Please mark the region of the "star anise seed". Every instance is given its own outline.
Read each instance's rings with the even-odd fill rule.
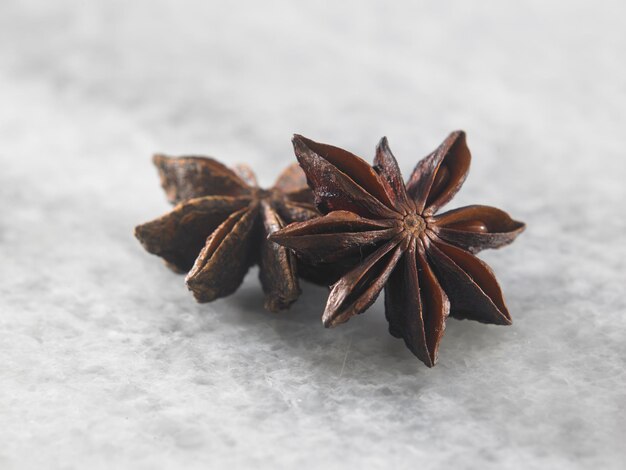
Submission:
[[[267,236],[294,221],[303,221],[319,215],[314,206],[312,196],[303,173],[297,164],[291,165],[280,175],[272,188],[265,190],[258,187],[254,173],[247,166],[240,166],[233,171],[212,158],[202,157],[171,157],[156,155],[153,160],[158,169],[163,187],[170,202],[176,205],[172,211],[157,219],[136,227],[135,234],[147,251],[163,258],[171,269],[180,273],[187,273],[186,282],[198,302],[208,302],[233,293],[241,284],[250,267],[256,263],[260,264],[259,276],[265,295],[265,308],[273,312],[288,308],[300,295],[295,256],[291,251],[268,240]]]
[[[501,210],[484,206],[469,206],[436,215],[437,211],[452,199],[467,177],[471,158],[463,131],[451,133],[436,150],[419,162],[406,185],[385,137],[378,144],[373,167],[360,158],[344,150],[296,135],[293,140],[296,155],[306,175],[322,217],[294,224],[273,233],[269,238],[293,250],[305,260],[323,266],[351,258],[359,261],[332,286],[323,317],[324,326],[335,326],[366,310],[385,288],[385,310],[391,335],[404,339],[408,348],[430,368],[436,363],[439,346],[448,316],[507,326],[512,321],[492,269],[472,254],[486,248],[498,248],[512,242],[525,228],[525,224],[513,220]]]

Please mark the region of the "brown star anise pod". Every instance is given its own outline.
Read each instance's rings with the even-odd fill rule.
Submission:
[[[307,177],[319,210],[325,215],[319,218],[291,225],[274,233],[270,239],[293,250],[308,261],[320,264],[333,263],[353,257],[360,261],[333,285],[323,316],[324,326],[335,326],[366,310],[385,287],[385,310],[391,335],[404,339],[408,348],[430,368],[436,363],[438,347],[444,331],[447,316],[503,325],[511,324],[511,319],[493,272],[487,265],[472,254],[486,248],[497,248],[510,243],[524,230],[524,224],[513,220],[503,211],[491,207],[474,205],[435,215],[460,189],[468,173],[471,159],[464,132],[451,133],[435,151],[419,162],[406,186],[385,137],[378,144],[373,167],[360,158],[344,150],[296,135],[293,140],[296,155]]]
[[[233,293],[241,284],[246,273],[253,264],[258,263],[260,268],[259,276],[265,295],[265,308],[272,311],[288,308],[300,294],[295,258],[292,252],[268,240],[267,236],[291,222],[307,220],[318,215],[303,172],[296,163],[285,169],[271,189],[265,190],[258,187],[254,174],[248,167],[241,166],[236,169],[237,173],[212,158],[202,157],[187,157],[173,158],[157,154],[153,160],[159,171],[162,185],[170,202],[177,205],[172,211],[157,219],[136,227],[135,234],[146,250],[163,258],[172,270],[182,273],[188,272],[186,282],[198,302],[208,302]]]

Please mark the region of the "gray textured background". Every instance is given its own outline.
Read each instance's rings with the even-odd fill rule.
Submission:
[[[0,468],[292,468],[385,467],[389,462],[397,468],[625,468],[626,249],[625,237],[626,44],[624,3],[567,1],[331,2],[25,1],[2,0],[0,14]],[[405,174],[452,129],[465,128],[474,157],[470,178],[455,204],[484,203],[501,207],[530,226],[513,247],[483,254],[499,275],[515,324],[507,329],[450,320],[436,369],[428,370],[388,333],[380,301],[364,315],[333,331],[320,325],[325,290],[307,285],[302,300],[282,316],[264,312],[255,270],[236,296],[207,305],[196,305],[180,277],[165,269],[158,258],[146,254],[132,236],[133,226],[168,210],[149,156],[155,151],[210,154],[228,163],[251,161],[265,185],[293,158],[289,139],[293,131],[344,147],[371,159],[377,139],[386,134]]]

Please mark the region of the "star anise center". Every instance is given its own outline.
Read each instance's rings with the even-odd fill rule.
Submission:
[[[404,231],[406,235],[412,237],[417,238],[423,233],[426,228],[426,221],[421,216],[414,213],[408,213],[404,218],[402,222]]]

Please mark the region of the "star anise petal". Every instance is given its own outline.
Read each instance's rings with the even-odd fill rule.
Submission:
[[[392,336],[404,339],[405,343],[412,353],[430,367],[433,363],[426,345],[426,335],[422,313],[420,290],[416,260],[415,242],[409,250],[405,252],[389,279],[385,287],[385,315],[389,325],[389,331]]]
[[[394,201],[396,208],[401,208],[407,211],[411,208],[410,202],[402,176],[398,164],[389,147],[387,138],[383,137],[380,141],[376,149],[376,155],[374,161],[374,168],[387,182],[391,188]]]
[[[441,239],[474,253],[490,248],[499,248],[513,242],[518,235],[524,231],[526,224],[513,220],[506,212],[493,207],[478,205],[472,205],[449,211],[433,217],[432,229]]]
[[[259,277],[265,294],[265,309],[275,312],[287,308],[298,298],[301,292],[296,274],[296,263],[295,256],[288,249],[265,238],[262,242],[261,249]],[[277,214],[266,201],[261,201],[261,214],[265,232],[270,235],[283,227],[284,223]]]
[[[417,212],[426,216],[430,216],[452,199],[462,186],[467,176],[471,160],[471,155],[466,143],[466,137],[464,131],[457,131],[450,134],[437,149],[418,163],[407,184],[407,190],[417,206]]]
[[[178,205],[170,212],[152,221],[140,225],[135,228],[135,235],[148,252],[162,257],[171,269],[177,272],[182,273],[189,271],[205,243],[207,238],[230,214],[247,206],[250,202],[250,198],[223,196],[208,196],[187,201]]]
[[[429,367],[433,367],[436,363],[438,350],[445,328],[445,321],[449,313],[450,307],[448,299],[426,259],[422,249],[417,250],[414,241],[406,252],[391,276],[385,288],[385,306],[386,316],[390,324],[390,332],[393,336],[404,339],[406,346],[425,364]]]
[[[393,205],[386,191],[383,182],[370,165],[355,155],[337,148],[314,142],[301,136],[296,135],[293,139],[293,143],[296,156],[307,176],[308,182],[312,189],[318,209],[324,213],[336,210],[345,210],[353,212],[365,217],[373,217],[392,218],[397,217],[397,213],[390,209]]]
[[[340,171],[348,175],[361,187],[388,207],[393,208],[393,196],[389,193],[390,189],[369,164],[361,158],[341,148],[330,145],[317,142],[299,135],[294,135],[292,141],[297,154],[297,150],[303,148],[316,154],[334,166]]]
[[[450,312],[450,302],[436,275],[429,264],[427,260],[423,245],[420,244],[417,253],[417,259],[420,287],[420,297],[426,333],[427,348],[433,365],[437,362],[438,350],[445,329],[445,323]]]
[[[403,252],[398,239],[392,239],[366,258],[356,267],[342,277],[332,287],[322,319],[324,326],[328,327],[337,325],[346,322],[353,316],[361,313],[373,304],[387,282]]]
[[[174,204],[194,198],[213,195],[241,196],[250,194],[250,189],[246,183],[230,169],[212,158],[192,156],[184,157],[170,157],[160,154],[153,156],[153,161],[159,172],[162,186],[166,193],[168,200]]]
[[[271,240],[295,251],[303,259],[312,264],[332,263],[343,259],[351,255],[359,254],[366,255],[378,244],[388,240],[400,232],[400,228],[391,220],[375,220],[367,219],[348,211],[334,211],[325,216],[299,223],[292,224],[270,236]]]
[[[255,174],[252,168],[248,165],[244,163],[238,163],[233,167],[234,173],[251,188],[258,187],[258,182]]]
[[[232,214],[210,235],[185,280],[187,285],[198,302],[209,302],[232,293],[240,286],[247,272],[254,261],[253,245],[255,221],[259,211],[258,205],[252,205]],[[234,252],[238,256],[233,256]]]
[[[427,252],[428,258],[449,298],[451,305],[451,316],[461,319],[469,319],[485,323],[504,325],[508,325],[512,323],[511,317],[505,304],[502,292],[493,272],[488,265],[467,251],[439,240],[434,240],[427,244]]]
[[[294,163],[283,170],[276,180],[274,187],[286,194],[304,190],[308,190],[308,188],[305,174],[298,163]]]

